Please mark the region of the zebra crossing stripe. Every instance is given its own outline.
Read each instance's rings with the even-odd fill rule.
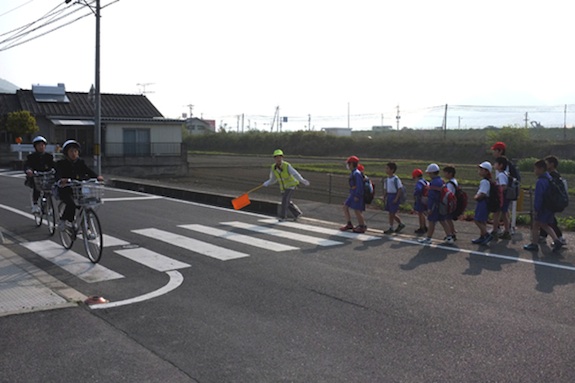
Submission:
[[[221,224],[247,230],[278,237],[311,244],[319,246],[329,246],[342,245],[342,242],[326,239],[290,232],[280,230],[264,226],[257,225],[235,221],[230,222],[222,222]]]
[[[197,224],[190,224],[188,225],[179,225],[179,227],[206,234],[244,244],[276,252],[281,252],[286,251],[297,250],[300,248],[270,241],[224,230]]]
[[[224,261],[238,258],[249,257],[249,254],[244,253],[232,250],[214,245],[191,238],[166,231],[153,228],[148,228],[146,229],[132,230],[132,232],[170,244],[197,253]]]
[[[259,222],[293,228],[303,230],[305,231],[318,233],[345,238],[358,240],[362,241],[366,241],[381,240],[382,237],[368,235],[364,234],[349,232],[344,232],[336,229],[332,229],[323,227],[293,222],[284,221],[280,221],[276,219],[260,219]]]
[[[85,257],[71,250],[67,250],[59,244],[49,240],[23,243],[23,246],[68,272],[88,283],[93,283],[124,278],[124,276],[99,264],[94,264]]]
[[[124,257],[148,267],[155,270],[162,272],[179,269],[190,267],[190,265],[168,257],[145,248],[135,248],[131,249],[114,250],[114,252]]]

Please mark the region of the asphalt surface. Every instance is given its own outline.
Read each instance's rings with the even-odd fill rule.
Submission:
[[[342,221],[341,207],[324,203],[297,201],[306,216],[294,226],[269,221],[270,217],[112,189],[106,190],[106,201],[98,211],[105,233],[123,243],[110,241],[100,265],[123,277],[92,282],[82,279],[91,269],[74,274],[41,255],[50,240],[57,244],[58,238],[49,238],[45,227],[35,228],[27,214],[29,198],[20,178],[0,175],[0,223],[6,240],[3,246],[83,296],[98,295],[109,299],[111,304],[125,302],[165,288],[181,276],[181,283],[161,295],[109,308],[79,306],[0,317],[0,382],[452,382],[573,382],[575,378],[573,299],[575,278],[575,256],[570,247],[555,255],[546,245],[536,254],[521,250],[527,232],[521,229],[512,240],[481,247],[469,244],[478,232],[471,223],[459,223],[457,246],[420,246],[413,240],[414,218],[407,216],[405,234],[383,237],[386,214],[372,209],[366,214],[372,238],[345,238],[316,231],[337,228]],[[150,251],[164,256],[165,271],[140,263]],[[231,241],[240,234],[247,236],[246,242]],[[81,255],[83,250],[78,243],[72,249]],[[258,240],[272,241],[257,248]],[[127,250],[135,259],[118,254]],[[435,238],[444,237],[439,228]],[[281,246],[292,246],[276,253]]]

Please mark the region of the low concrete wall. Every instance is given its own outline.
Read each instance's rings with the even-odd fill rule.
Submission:
[[[140,181],[129,181],[111,178],[108,182],[109,185],[116,188],[141,192],[156,195],[178,199],[217,206],[233,209],[231,200],[237,197],[230,196],[211,194],[184,189],[151,184]],[[274,216],[278,215],[278,210],[279,204],[274,202],[251,200],[251,204],[241,210]]]
[[[186,156],[151,156],[147,157],[103,157],[102,166],[106,174],[121,175],[132,177],[146,177],[162,175],[182,176],[188,174],[188,164]]]

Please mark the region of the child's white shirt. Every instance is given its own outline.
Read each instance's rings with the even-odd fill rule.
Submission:
[[[478,194],[482,193],[488,196],[489,196],[490,190],[490,181],[486,179],[482,179],[480,182],[479,188],[478,190]]]
[[[507,186],[508,184],[508,177],[506,173],[504,172],[499,172],[497,175],[496,182],[498,185],[503,186]]]
[[[402,188],[403,186],[401,181],[399,177],[395,175],[386,178],[384,184],[384,188],[387,193],[390,194],[398,193],[398,188]]]

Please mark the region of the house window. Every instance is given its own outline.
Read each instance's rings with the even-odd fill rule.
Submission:
[[[151,153],[150,129],[145,129],[141,128],[139,129],[123,129],[123,140],[124,156],[149,156]]]

